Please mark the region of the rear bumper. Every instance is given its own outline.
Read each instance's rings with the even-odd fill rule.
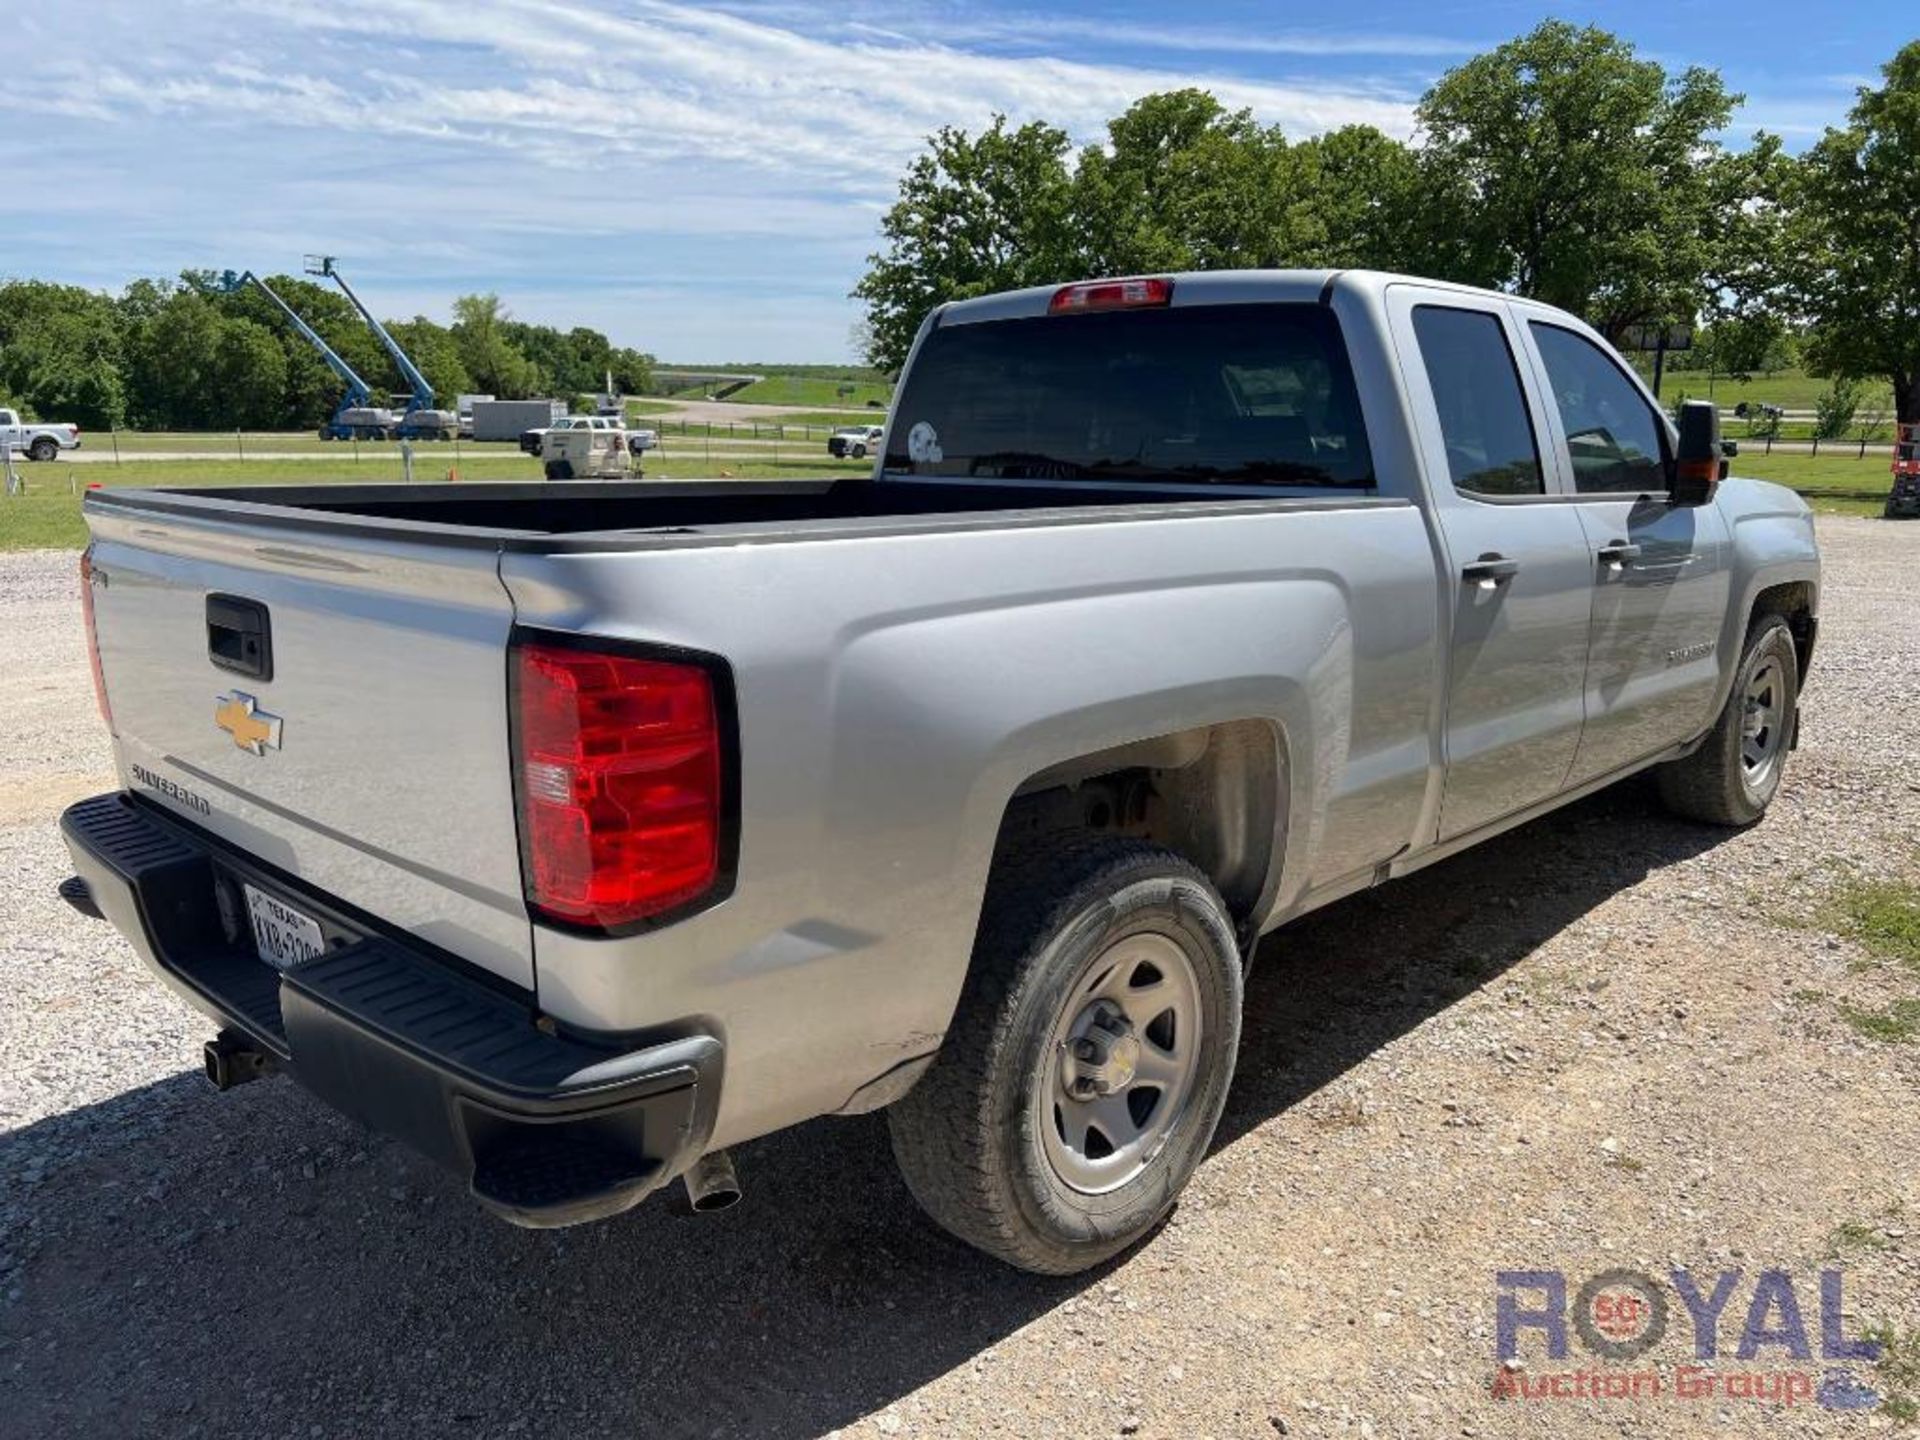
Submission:
[[[723,1047],[712,1035],[684,1032],[638,1044],[615,1037],[556,1033],[540,1026],[528,998],[470,977],[423,948],[340,918],[338,905],[277,877],[262,877],[253,863],[122,793],[77,802],[62,815],[61,828],[92,903],[129,940],[151,970],[192,1004],[238,1032],[306,1088],[344,1113],[405,1142],[463,1177],[479,1202],[517,1224],[544,1228],[597,1219],[628,1208],[692,1164],[706,1146],[719,1096]],[[331,949],[282,971],[256,958],[236,892],[240,876],[262,880],[289,901],[326,915]]]

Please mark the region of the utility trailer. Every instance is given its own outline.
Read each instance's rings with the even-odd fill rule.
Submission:
[[[567,403],[557,399],[533,399],[529,400],[475,400],[472,409],[472,438],[476,441],[517,441],[526,430],[552,426],[568,415]]]

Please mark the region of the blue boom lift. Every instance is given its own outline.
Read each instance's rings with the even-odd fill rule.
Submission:
[[[452,439],[458,425],[458,417],[454,412],[435,408],[435,390],[390,333],[360,299],[336,268],[335,256],[308,255],[305,259],[306,274],[332,279],[356,308],[389,355],[411,391],[405,411],[394,432],[402,439]]]
[[[391,410],[374,406],[372,388],[305,320],[251,270],[240,274],[228,270],[222,275],[221,290],[231,294],[251,284],[267,296],[302,336],[318,350],[328,365],[348,387],[328,422],[319,428],[320,440],[387,439],[395,434],[395,418]]]

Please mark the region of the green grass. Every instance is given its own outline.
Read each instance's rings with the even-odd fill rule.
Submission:
[[[1877,961],[1885,962],[1920,977],[1920,887],[1906,881],[1844,876],[1812,918],[1814,924],[1856,943]],[[1910,994],[1897,998],[1882,1008],[1863,1007],[1841,1002],[1834,1006],[1839,1018],[1864,1038],[1896,1045],[1920,1038],[1920,996]]]
[[[0,498],[0,551],[49,548],[77,548],[85,543],[85,531],[79,516],[78,501],[63,494],[48,493]]]
[[[1885,1250],[1889,1242],[1874,1225],[1858,1221],[1845,1221],[1829,1233],[1828,1258],[1841,1259],[1854,1252]]]
[[[829,408],[871,408],[868,402],[876,402],[882,412],[891,399],[892,387],[886,383],[849,377],[844,379],[790,374],[771,374],[727,397],[731,402],[775,406]],[[840,394],[841,386],[851,386],[851,395]]]
[[[1771,456],[1745,449],[1732,463],[1734,474],[1779,483],[1795,489],[1822,513],[1879,516],[1893,481],[1888,457],[1871,455],[1863,460],[1844,455],[1834,456],[1777,453]]]
[[[1709,397],[1709,375],[1704,371],[1676,371],[1669,368],[1663,379],[1661,401],[1669,406],[1684,392],[1689,398],[1711,399],[1719,406],[1730,410],[1743,400],[1755,404],[1773,404],[1788,410],[1814,411],[1822,394],[1829,389],[1833,381],[1798,370],[1786,370],[1741,381],[1722,375],[1713,377]],[[1880,406],[1893,414],[1893,397],[1890,385],[1877,381],[1863,382],[1860,404],[1862,414]],[[1651,379],[1651,356],[1635,356],[1636,366]]]
[[[80,502],[89,482],[108,487],[173,487],[397,483],[404,478],[397,460],[336,467],[312,461],[262,459],[245,461],[131,461],[119,466],[41,466],[23,470],[29,485],[25,495],[0,496],[0,551],[46,548],[78,548],[87,542]],[[800,479],[821,475],[857,475],[869,472],[869,462],[838,462],[822,454],[778,461],[719,458],[709,461],[692,452],[684,456],[651,457],[645,465],[645,479]],[[463,462],[459,470],[462,481],[539,480],[540,463],[531,457],[497,454]],[[415,483],[443,483],[450,452],[437,468],[415,460]]]
[[[1916,1404],[1913,1392],[1920,1388],[1920,1330],[1900,1331],[1890,1323],[1883,1323],[1865,1332],[1864,1338],[1877,1342],[1882,1350],[1875,1367],[1875,1377],[1884,1393],[1880,1413],[1897,1424],[1908,1425],[1920,1418],[1920,1404]]]
[[[399,442],[365,441],[321,441],[314,431],[270,432],[175,432],[95,431],[82,434],[83,446],[87,452],[135,457],[152,452],[218,453],[248,459],[265,454],[319,450],[336,451],[344,457],[388,455],[398,456]],[[427,455],[455,449],[451,442],[415,442],[416,455]]]
[[[625,403],[627,417],[638,417],[680,414],[681,406],[670,401],[647,399],[628,399]]]
[[[1836,932],[1851,938],[1876,957],[1892,961],[1920,975],[1920,887],[1900,881],[1853,879],[1844,883],[1831,898],[1823,918]]]
[[[828,430],[865,423],[884,425],[886,421],[886,413],[883,409],[867,413],[866,417],[841,411],[783,411],[770,418],[787,425],[804,425]]]
[[[1920,1036],[1920,998],[1906,998],[1894,1002],[1883,1009],[1867,1009],[1843,1003],[1836,1007],[1838,1014],[1848,1025],[1865,1038],[1888,1044],[1903,1044]]]

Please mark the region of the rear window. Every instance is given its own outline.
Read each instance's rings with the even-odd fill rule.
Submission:
[[[1352,373],[1336,316],[1322,305],[1247,304],[1122,311],[942,326],[928,334],[893,409],[887,437],[887,470],[921,476],[1166,481],[1371,488],[1375,481]]]

